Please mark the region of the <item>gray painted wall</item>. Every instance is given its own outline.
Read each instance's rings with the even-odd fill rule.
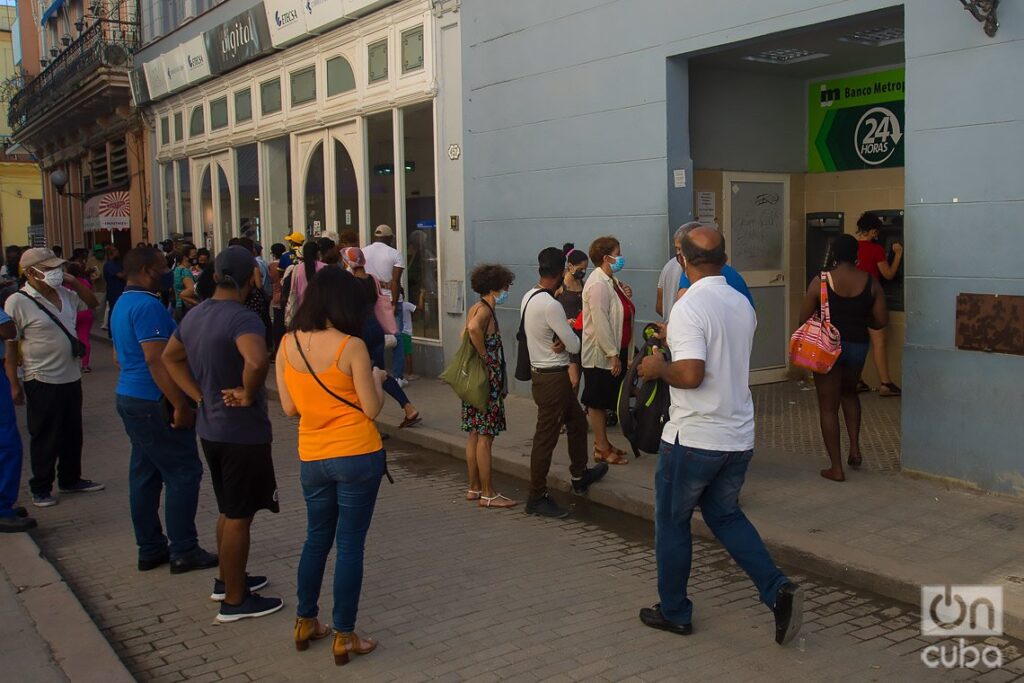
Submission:
[[[939,10],[931,0],[912,0],[906,3],[907,51],[906,235],[907,340],[904,355],[903,462],[905,467],[966,480],[988,489],[1024,496],[1024,459],[1020,456],[1024,435],[1024,357],[955,350],[955,298],[962,292],[1024,295],[1024,270],[1020,261],[1024,240],[1020,209],[1024,194],[1020,165],[1024,155],[1024,90],[1019,66],[1024,63],[1024,3],[1002,3],[999,9],[1000,29],[993,40],[953,2]]]

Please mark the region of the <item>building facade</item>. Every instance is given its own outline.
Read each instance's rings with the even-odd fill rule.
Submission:
[[[828,236],[853,229],[862,211],[883,216],[885,244],[905,243],[905,264],[887,290],[893,317],[889,338],[889,366],[903,386],[902,468],[1016,496],[1024,495],[1024,465],[1016,453],[1024,434],[1020,419],[1024,342],[1019,303],[1024,284],[1016,258],[1024,241],[1014,211],[1024,194],[1015,166],[1024,148],[1024,94],[1013,86],[1024,56],[1024,5],[1004,2],[998,5],[998,23],[981,24],[953,0],[740,1],[560,2],[478,0],[463,4],[463,37],[467,263],[497,260],[517,270],[519,284],[534,281],[537,250],[569,241],[584,247],[599,234],[619,236],[642,321],[654,319],[656,279],[670,252],[670,234],[694,217],[722,228],[733,265],[747,277],[757,304],[759,323],[752,364],[754,383],[790,378],[786,349],[806,283],[820,269]],[[501,311],[503,329],[514,329],[519,320],[514,306]]]
[[[138,79],[144,82],[147,117],[152,121],[154,223],[158,236],[187,240],[219,251],[234,236],[249,235],[267,248],[295,230],[310,237],[354,231],[365,244],[377,224],[395,227],[398,247],[407,260],[404,288],[417,308],[412,321],[419,371],[439,370],[445,341],[458,337],[463,311],[464,250],[458,217],[462,214],[460,157],[461,113],[460,33],[458,6],[424,0],[320,2],[227,0],[183,23],[179,12],[166,19],[143,13],[143,34],[149,41],[137,54]],[[446,284],[457,296],[441,296]],[[172,3],[150,4],[172,11]]]

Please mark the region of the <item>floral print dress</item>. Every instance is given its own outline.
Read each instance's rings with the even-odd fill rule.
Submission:
[[[486,411],[481,411],[463,401],[462,408],[462,431],[470,433],[475,433],[486,436],[496,436],[507,429],[504,404],[505,382],[503,367],[503,348],[500,334],[496,332],[486,337],[485,344],[487,353],[484,360],[490,383],[490,391]]]

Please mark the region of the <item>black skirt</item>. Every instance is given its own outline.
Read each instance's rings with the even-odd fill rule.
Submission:
[[[584,385],[581,402],[588,408],[617,411],[620,388],[628,365],[628,348],[620,351],[620,358],[622,370],[618,376],[613,376],[610,370],[598,368],[583,368]]]

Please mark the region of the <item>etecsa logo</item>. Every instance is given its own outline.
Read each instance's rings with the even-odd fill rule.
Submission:
[[[952,636],[960,636],[953,645],[948,642],[929,646],[922,650],[921,657],[924,664],[930,668],[973,668],[979,664],[989,668],[1000,668],[1003,663],[1002,651],[996,646],[984,644],[970,644],[962,636],[998,636],[1003,634],[1003,591],[1001,586],[943,585],[921,587],[921,632],[924,637],[948,638]]]

